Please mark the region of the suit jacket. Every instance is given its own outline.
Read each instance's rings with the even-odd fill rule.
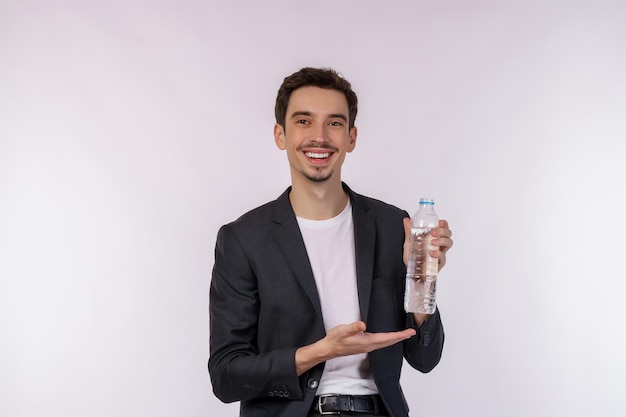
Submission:
[[[325,333],[320,303],[313,274],[297,221],[289,201],[289,188],[276,200],[250,211],[235,221],[222,227],[218,233],[210,292],[210,346],[209,371],[215,395],[224,402],[241,401],[240,417],[305,417],[310,410],[325,364],[321,364],[297,377],[295,365],[295,350],[325,337]],[[371,371],[381,396],[393,417],[408,416],[408,407],[399,383],[403,358],[413,367],[423,372],[431,371],[440,360],[444,339],[444,333],[438,310],[418,330],[411,315],[403,311],[403,299],[406,268],[403,261],[404,232],[402,219],[409,216],[406,212],[380,201],[356,194],[343,183],[351,201],[354,227],[358,294],[362,320],[366,323],[368,332],[388,332],[413,327],[417,329],[417,335],[410,339],[369,354]]]

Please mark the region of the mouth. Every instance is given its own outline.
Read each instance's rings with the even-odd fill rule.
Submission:
[[[329,157],[331,153],[329,152],[305,152],[305,154],[308,158],[317,159],[325,159]]]
[[[333,153],[334,152],[328,151],[305,151],[304,154],[309,161],[315,164],[321,164],[325,163],[329,160]]]

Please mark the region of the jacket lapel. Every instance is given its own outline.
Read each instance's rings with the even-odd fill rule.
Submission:
[[[286,258],[305,292],[309,298],[315,311],[321,319],[322,315],[321,306],[313,274],[302,236],[294,213],[288,198],[291,186],[276,200],[275,208],[272,219],[277,225],[275,234]]]
[[[345,184],[343,184],[344,189],[348,192],[351,201],[354,227],[355,249],[357,280],[358,295],[360,307],[361,318],[367,325],[367,320],[369,309],[373,276],[375,246],[376,232],[375,225],[372,219],[367,213],[369,209],[366,202],[356,194]]]

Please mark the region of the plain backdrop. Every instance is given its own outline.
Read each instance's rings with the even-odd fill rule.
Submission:
[[[0,414],[4,417],[237,416],[238,404],[223,404],[213,396],[208,375],[208,293],[217,229],[250,209],[277,197],[290,184],[286,156],[273,144],[273,108],[276,91],[285,76],[305,66],[332,66],[351,81],[360,99],[357,147],[344,164],[343,179],[355,190],[414,212],[421,196],[435,198],[438,215],[449,220],[456,242],[440,278],[438,300],[447,335],[442,362],[429,375],[405,367],[402,381],[414,417],[626,416],[625,246],[626,112],[626,2],[601,0],[286,1],[117,0],[99,1],[1,0],[0,5]]]

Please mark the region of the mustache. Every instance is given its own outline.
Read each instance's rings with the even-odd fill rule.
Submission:
[[[326,149],[334,152],[338,152],[338,148],[335,147],[327,143],[312,142],[308,142],[300,145],[296,148],[297,151],[301,151],[304,149],[309,148]]]

